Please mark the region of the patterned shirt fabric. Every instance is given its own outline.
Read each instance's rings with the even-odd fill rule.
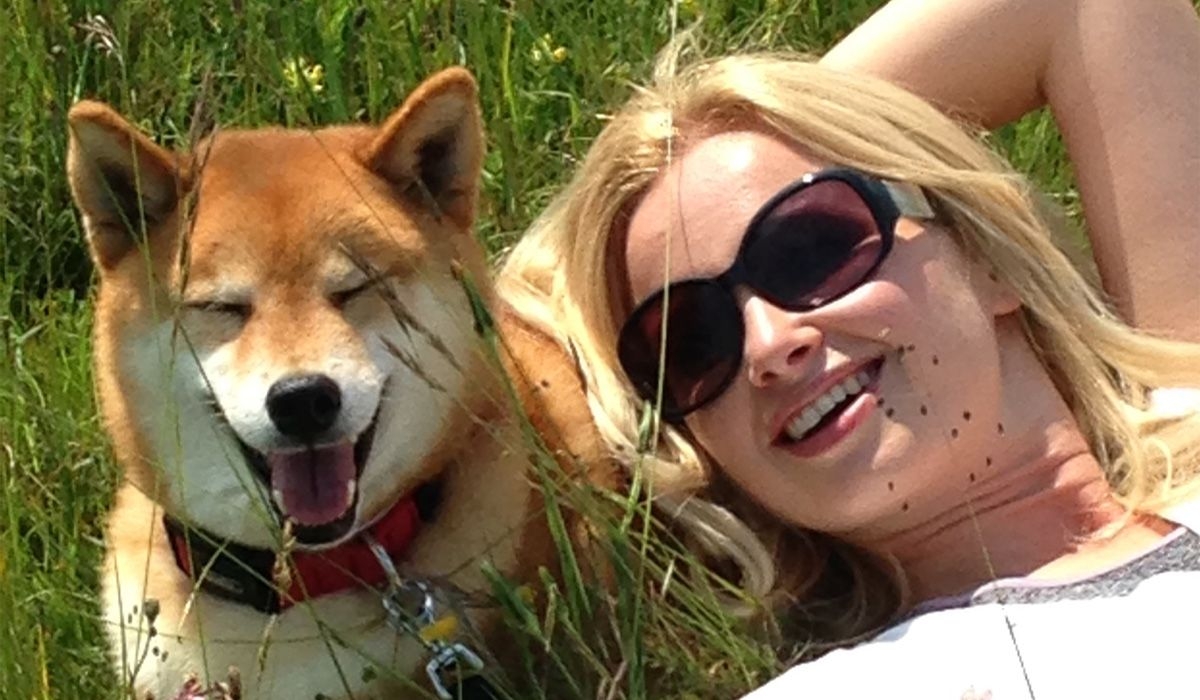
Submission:
[[[1200,661],[1200,503],[1193,503],[1167,514],[1180,527],[1161,540],[1154,549],[1096,575],[1068,581],[1045,581],[1021,578],[997,580],[964,595],[929,601],[871,641],[797,666],[747,696],[742,700],[804,700],[810,698],[912,698],[922,700],[1090,700],[1160,698],[1200,700],[1200,681],[1185,671]]]

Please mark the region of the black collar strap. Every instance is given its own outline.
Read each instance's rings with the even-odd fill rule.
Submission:
[[[273,582],[273,573],[277,557],[275,551],[256,548],[230,541],[221,541],[209,533],[190,527],[170,515],[163,515],[163,521],[176,564],[184,572],[205,592],[220,598],[245,605],[267,614],[278,614],[282,608],[279,594]]]

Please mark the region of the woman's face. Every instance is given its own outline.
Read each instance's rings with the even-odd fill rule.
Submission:
[[[985,474],[1002,433],[1002,371],[996,319],[1017,309],[1017,301],[980,268],[967,262],[947,233],[929,224],[901,217],[896,228],[895,246],[874,276],[844,297],[809,312],[791,312],[775,306],[745,288],[736,290],[745,325],[745,359],[732,384],[717,400],[687,417],[687,424],[699,443],[749,495],[782,518],[801,526],[854,538],[903,528],[947,499],[959,504],[968,485]],[[708,137],[685,151],[654,184],[631,216],[624,255],[633,301],[638,303],[671,281],[718,275],[731,265],[750,219],[773,194],[803,175],[829,166],[770,136],[745,130]],[[836,406],[812,428],[813,415],[827,411],[832,400]]]

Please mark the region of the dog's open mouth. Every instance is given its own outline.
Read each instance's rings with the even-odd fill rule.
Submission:
[[[274,503],[281,515],[293,521],[295,538],[302,544],[320,544],[334,541],[347,534],[354,524],[358,494],[358,482],[370,453],[375,431],[375,420],[356,440],[263,454],[239,440],[243,453],[256,474],[268,486]]]

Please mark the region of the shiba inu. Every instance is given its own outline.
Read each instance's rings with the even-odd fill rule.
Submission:
[[[219,131],[180,153],[159,146],[104,104],[82,101],[70,111],[69,177],[99,276],[94,349],[98,392],[105,424],[126,477],[108,522],[102,598],[115,663],[139,698],[173,699],[186,680],[193,689],[238,670],[245,698],[391,698],[456,693],[455,680],[488,655],[445,629],[431,636],[455,598],[488,591],[481,560],[518,580],[552,557],[519,421],[481,347],[475,301],[493,304],[483,252],[471,236],[484,148],[474,80],[464,69],[448,69],[421,84],[381,126]],[[498,312],[499,329],[524,409],[551,449],[590,465],[604,462],[572,365],[553,343]],[[487,629],[490,616],[485,608],[458,617],[459,629]],[[479,285],[477,300],[464,292],[464,279]]]

